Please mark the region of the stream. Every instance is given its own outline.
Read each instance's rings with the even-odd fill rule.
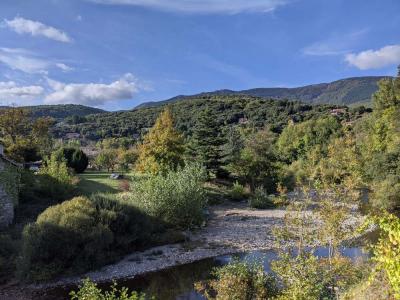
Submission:
[[[234,259],[250,262],[262,262],[265,272],[271,272],[271,262],[277,259],[277,253],[272,249],[267,251],[258,251],[229,255],[225,255],[207,259],[200,260],[192,263],[181,265],[131,278],[123,279],[117,281],[118,285],[127,287],[128,289],[143,292],[149,296],[153,296],[157,299],[168,300],[204,300],[205,298],[194,290],[193,284],[198,281],[204,280],[210,278],[210,272],[212,272],[213,268],[227,264]],[[76,289],[76,286],[65,286],[53,288],[38,292],[34,295],[34,299],[42,300],[69,299],[69,291]],[[341,248],[341,254],[355,260],[362,260],[368,258],[368,253],[357,247]],[[316,257],[327,257],[328,253],[327,248],[320,247],[315,250]],[[110,286],[112,282],[99,283],[99,287],[106,289]]]

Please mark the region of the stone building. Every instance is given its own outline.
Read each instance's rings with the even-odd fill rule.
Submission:
[[[6,180],[4,171],[10,166],[13,168],[20,168],[21,165],[11,160],[4,155],[3,146],[0,141],[0,229],[6,227],[11,224],[14,218],[14,209],[15,201],[12,196],[8,194],[5,184]]]

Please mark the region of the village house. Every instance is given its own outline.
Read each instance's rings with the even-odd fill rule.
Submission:
[[[347,110],[344,108],[334,108],[336,109],[332,109],[330,112],[331,115],[334,116],[341,116],[347,113]]]

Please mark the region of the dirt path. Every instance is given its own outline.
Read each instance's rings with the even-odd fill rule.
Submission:
[[[246,203],[228,203],[221,205],[210,207],[210,217],[205,228],[188,233],[188,241],[184,243],[160,246],[149,249],[143,252],[134,252],[115,264],[109,265],[95,271],[80,276],[66,278],[43,285],[34,285],[19,291],[18,296],[13,298],[12,291],[19,290],[14,286],[0,288],[0,300],[7,299],[11,300],[18,299],[30,299],[29,294],[31,289],[36,290],[61,285],[74,284],[87,277],[99,282],[131,277],[148,272],[155,271],[181,264],[188,263],[198,260],[230,253],[273,248],[273,243],[271,231],[274,226],[281,223],[285,210],[257,210],[249,209]]]

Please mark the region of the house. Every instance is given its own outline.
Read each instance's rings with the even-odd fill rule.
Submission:
[[[80,138],[80,134],[78,133],[66,133],[64,137],[65,140],[69,140],[78,139]]]
[[[4,155],[4,146],[0,143],[0,229],[6,227],[11,224],[14,218],[14,206],[16,203],[15,195],[10,194],[9,187],[18,186],[17,180],[17,176],[9,176],[9,167],[14,168],[16,171],[23,166],[15,162]]]
[[[334,116],[339,116],[343,115],[348,111],[344,108],[334,108],[336,109],[332,109],[330,112],[331,115]]]
[[[238,123],[241,124],[247,124],[248,123],[248,119],[245,117],[241,117],[243,118],[239,118]]]

